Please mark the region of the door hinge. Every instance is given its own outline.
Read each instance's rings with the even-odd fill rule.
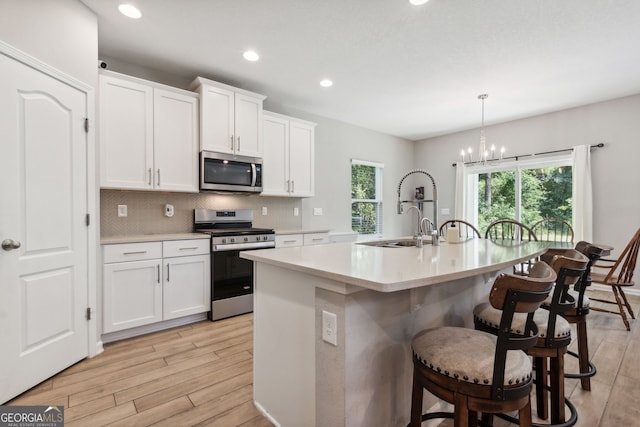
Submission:
[[[86,226],[90,226],[90,214],[87,213],[86,216]]]
[[[89,307],[87,307],[86,312],[86,320],[91,320],[91,308]]]
[[[89,131],[89,119],[87,118],[85,118],[84,128],[86,133],[90,132]]]

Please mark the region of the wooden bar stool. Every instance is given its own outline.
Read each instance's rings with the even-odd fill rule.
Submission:
[[[589,313],[590,301],[585,293],[587,289],[591,284],[591,279],[590,275],[591,267],[601,256],[605,252],[604,248],[583,241],[576,243],[575,249],[585,255],[589,260],[585,271],[582,278],[574,287],[569,289],[569,294],[575,301],[575,307],[561,314],[570,324],[576,324],[576,338],[578,346],[578,352],[566,351],[570,355],[579,359],[579,373],[565,373],[565,378],[577,378],[581,380],[581,386],[583,390],[591,391],[590,378],[596,374],[596,367],[590,360],[589,356],[587,326],[587,314]],[[541,259],[545,260],[565,251],[561,249],[549,249],[546,253],[541,256]]]
[[[423,420],[447,417],[444,413],[421,414],[424,389],[455,406],[453,417],[455,427],[477,426],[478,413],[486,414],[519,411],[520,426],[531,426],[531,410],[530,393],[532,381],[531,361],[523,350],[533,346],[538,338],[538,331],[533,319],[533,313],[548,296],[556,276],[554,270],[542,261],[533,266],[530,277],[501,274],[495,281],[489,296],[491,306],[500,311],[500,329],[496,335],[468,328],[444,327],[422,331],[415,336],[412,343],[414,369],[410,427],[419,427]],[[516,313],[525,315],[524,335],[518,336],[509,333],[509,327]]]
[[[550,411],[552,425],[564,423],[566,419],[565,412],[564,377],[564,356],[571,341],[571,326],[560,314],[573,308],[574,300],[569,294],[569,287],[576,284],[582,277],[589,261],[584,255],[572,248],[551,257],[550,264],[558,276],[553,293],[547,300],[543,310],[538,310],[533,318],[539,329],[539,336],[535,345],[526,351],[535,360],[537,412],[540,418],[547,419]],[[474,308],[474,321],[476,329],[496,334],[501,330],[500,313],[487,303],[483,303]],[[515,315],[511,327],[511,333],[518,336],[526,335],[525,323],[527,319],[521,315]],[[575,410],[570,406],[571,416],[567,424],[572,425],[578,419]],[[546,371],[549,365],[550,372]]]

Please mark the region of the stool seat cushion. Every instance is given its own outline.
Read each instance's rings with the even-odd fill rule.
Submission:
[[[492,328],[498,329],[501,318],[502,311],[494,308],[488,303],[481,303],[475,307],[473,311],[474,319]],[[539,337],[546,338],[547,334],[548,318],[549,312],[543,309],[539,309],[535,311],[533,319],[539,330]],[[562,338],[569,337],[571,333],[571,328],[567,320],[560,316],[556,316],[555,334],[554,338]],[[523,334],[527,318],[526,314],[520,313],[516,313],[511,324],[511,332],[517,334]]]
[[[466,328],[452,327],[443,327],[421,331],[413,338],[412,349],[414,356],[426,367],[434,371],[456,379],[460,381],[485,385],[491,385],[493,381],[494,360],[497,342],[497,338],[493,335],[484,332]],[[512,350],[507,352],[504,380],[504,385],[514,385],[526,382],[531,378],[532,365],[528,356],[522,350]]]

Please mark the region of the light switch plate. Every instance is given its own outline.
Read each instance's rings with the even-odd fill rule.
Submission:
[[[299,216],[299,208],[295,207],[293,210],[293,216]]]
[[[313,214],[314,216],[318,216],[323,215],[323,209],[320,207],[315,207],[317,208],[313,208]]]
[[[127,205],[118,205],[117,209],[118,211],[118,217],[127,217],[128,213],[127,210]]]
[[[268,208],[266,207],[262,207],[262,215],[264,216],[268,215]]]

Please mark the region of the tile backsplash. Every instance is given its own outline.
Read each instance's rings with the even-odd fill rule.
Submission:
[[[100,190],[101,237],[108,237],[139,234],[180,233],[193,231],[193,212],[195,208],[216,209],[252,209],[254,217],[253,226],[280,229],[296,229],[302,227],[302,216],[293,216],[294,207],[301,211],[301,199],[293,198],[233,195],[198,193],[172,193],[136,191]],[[175,210],[174,217],[165,217],[164,212],[165,204],[172,204]],[[127,217],[118,217],[118,205],[127,205]],[[268,215],[262,215],[262,207],[267,207]]]

